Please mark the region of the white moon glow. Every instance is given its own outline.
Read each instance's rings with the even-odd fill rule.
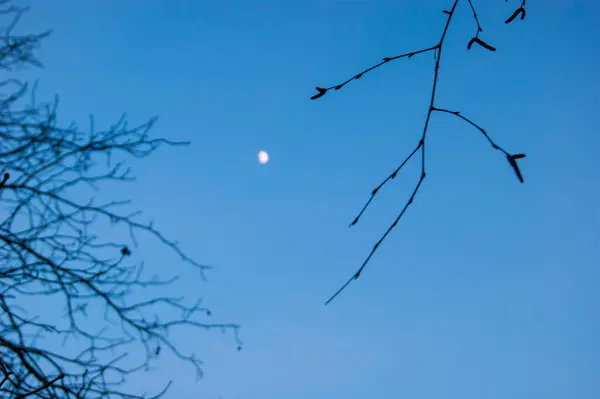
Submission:
[[[258,152],[258,159],[260,164],[267,164],[269,161],[269,156],[267,152],[262,150]]]

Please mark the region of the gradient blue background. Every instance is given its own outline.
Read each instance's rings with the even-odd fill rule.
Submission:
[[[160,115],[153,135],[194,142],[191,147],[163,150],[151,158],[133,162],[137,183],[101,192],[105,198],[128,198],[196,260],[216,266],[205,284],[149,237],[140,237],[141,246],[134,254],[158,272],[188,276],[178,292],[191,297],[202,295],[212,309],[214,322],[240,322],[244,349],[238,353],[231,335],[214,332],[176,336],[177,342],[198,352],[205,362],[205,378],[196,384],[193,369],[164,354],[157,371],[130,379],[132,390],[152,390],[173,377],[176,383],[167,398],[333,398],[590,399],[600,397],[600,157],[600,137],[598,129],[600,29],[597,23],[598,1],[530,1],[526,21],[502,23],[520,2],[475,1],[484,29],[483,37],[499,49],[494,53],[465,47],[476,28],[466,1],[461,1],[449,32],[440,75],[437,106],[459,110],[486,128],[502,147],[529,156],[520,162],[527,183],[520,185],[502,154],[493,150],[476,130],[450,115],[434,114],[428,138],[428,176],[413,205],[359,279],[328,308],[322,304],[356,269],[403,205],[419,175],[419,159],[381,192],[361,222],[353,229],[346,228],[373,188],[412,150],[420,135],[430,93],[433,61],[429,54],[391,64],[317,101],[308,101],[317,85],[332,85],[385,57],[429,46],[438,40],[452,1],[172,1],[113,0],[97,1],[34,0],[19,30],[54,28],[39,54],[47,69],[23,71],[22,76],[40,79],[39,99],[61,94],[60,122],[78,121],[85,128],[89,112],[95,114],[98,127],[106,127],[126,111],[132,124]],[[267,149],[272,161],[265,167],[256,163],[256,152]]]

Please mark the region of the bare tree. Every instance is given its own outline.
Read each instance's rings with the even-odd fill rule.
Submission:
[[[354,220],[350,223],[350,227],[355,226],[381,188],[395,178],[400,171],[418,152],[421,156],[421,172],[420,177],[412,193],[394,221],[377,241],[369,254],[358,269],[326,302],[327,305],[336,297],[354,280],[358,279],[378,248],[398,223],[414,199],[426,176],[426,160],[425,153],[428,127],[433,112],[448,114],[459,118],[480,132],[494,149],[502,153],[515,173],[520,182],[524,181],[516,160],[524,158],[525,154],[513,154],[498,145],[482,127],[458,111],[438,106],[436,102],[436,92],[442,53],[447,32],[460,0],[454,0],[450,10],[443,10],[447,17],[439,42],[429,47],[390,57],[386,57],[381,61],[338,84],[326,88],[316,87],[317,93],[310,98],[314,100],[322,97],[331,90],[339,90],[351,82],[359,79],[368,73],[393,61],[423,54],[433,54],[434,62],[434,72],[431,95],[423,130],[421,137],[415,147],[393,172],[386,177],[381,183],[374,188],[369,199]],[[466,0],[473,14],[474,21],[476,25],[476,33],[467,44],[467,48],[471,50],[475,44],[479,47],[494,52],[495,48],[479,37],[484,32],[472,0]],[[526,15],[526,0],[522,0],[520,5],[505,21],[506,25],[512,22],[519,16],[522,21]]]
[[[84,187],[95,188],[110,181],[127,182],[133,180],[123,162],[111,162],[111,155],[123,161],[129,157],[144,158],[162,146],[177,146],[187,144],[149,137],[149,131],[155,119],[134,128],[128,127],[124,117],[106,131],[95,131],[92,118],[89,132],[83,133],[74,124],[61,128],[57,122],[57,99],[51,104],[36,104],[35,88],[29,92],[27,84],[15,79],[5,78],[0,82],[0,200],[4,206],[0,219],[0,397],[10,399],[33,397],[48,399],[126,398],[133,399],[148,396],[128,391],[124,384],[132,373],[148,368],[163,349],[193,366],[201,377],[201,360],[171,341],[168,334],[181,328],[233,330],[236,341],[238,325],[206,323],[210,311],[196,302],[165,296],[156,292],[176,279],[145,278],[141,263],[134,263],[131,247],[137,245],[135,235],[139,232],[149,234],[202,274],[209,267],[195,262],[180,250],[177,243],[164,236],[149,223],[140,222],[138,213],[122,212],[128,206],[126,201],[97,203],[92,199],[78,200]],[[0,15],[8,24],[0,44],[0,67],[5,75],[24,65],[41,65],[35,57],[35,49],[49,33],[16,35],[13,30],[25,10],[11,5],[9,0],[0,0]],[[131,241],[115,242],[113,237],[98,237],[93,231],[103,220],[128,229]],[[64,320],[46,317],[44,307],[58,303],[64,307]],[[68,342],[68,348],[55,343]]]

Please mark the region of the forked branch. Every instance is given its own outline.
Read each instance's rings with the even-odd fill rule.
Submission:
[[[417,54],[433,52],[434,56],[434,73],[430,101],[421,137],[412,152],[401,162],[399,166],[378,185],[372,191],[369,199],[358,214],[350,224],[352,228],[360,219],[382,187],[394,179],[400,171],[418,152],[421,156],[421,173],[419,179],[407,201],[393,222],[375,244],[366,258],[356,272],[326,301],[326,305],[339,295],[352,281],[358,279],[365,268],[379,247],[398,223],[412,203],[426,176],[426,140],[430,120],[434,111],[451,114],[463,120],[480,131],[492,146],[495,149],[505,154],[509,163],[520,182],[524,181],[520,170],[517,164],[517,160],[525,157],[525,154],[511,154],[495,143],[484,129],[470,119],[463,116],[457,111],[453,111],[435,106],[436,93],[441,59],[445,38],[457,7],[460,0],[454,0],[450,10],[443,10],[447,17],[439,42],[433,46],[392,57],[386,57],[380,62],[362,71],[341,83],[328,87],[316,87],[317,93],[311,97],[312,101],[321,97],[331,90],[339,90],[352,81],[360,79],[363,75],[392,61],[402,58],[410,58]],[[484,31],[472,0],[467,0],[477,27],[476,34],[469,40],[467,47],[470,51],[475,43],[491,52],[497,49],[480,38],[480,33]],[[521,6],[504,22],[509,23],[520,15],[522,20],[525,16],[525,0],[523,0]]]

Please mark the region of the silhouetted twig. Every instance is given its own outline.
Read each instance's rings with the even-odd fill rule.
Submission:
[[[522,154],[510,154],[493,141],[485,130],[471,120],[463,116],[458,112],[436,107],[435,100],[441,57],[445,38],[457,6],[460,0],[454,0],[452,8],[443,12],[448,15],[445,25],[438,43],[434,46],[393,57],[387,57],[381,62],[357,74],[342,83],[325,88],[317,87],[317,94],[311,97],[312,100],[322,97],[329,91],[333,89],[338,90],[353,80],[357,80],[365,74],[393,60],[405,57],[409,58],[414,55],[429,52],[434,52],[434,74],[430,102],[421,137],[415,147],[396,169],[373,190],[369,199],[354,220],[350,223],[350,227],[357,223],[371,203],[375,196],[383,186],[395,178],[398,173],[416,153],[421,152],[421,172],[420,177],[409,198],[393,222],[376,243],[358,270],[326,301],[326,305],[339,295],[352,281],[358,279],[364,269],[380,245],[398,223],[408,208],[412,203],[426,176],[426,160],[425,153],[427,132],[431,116],[434,111],[451,114],[460,118],[480,131],[490,143],[493,148],[503,152],[518,178],[523,183],[523,178],[516,161],[526,156]],[[467,48],[471,49],[474,43],[492,52],[497,49],[484,41],[478,36],[483,30],[477,13],[472,0],[467,0],[477,26],[477,31],[475,35],[469,42]],[[519,13],[524,19],[525,11],[525,0],[520,7],[511,18],[514,19]]]
[[[49,388],[63,378],[64,378],[64,375],[59,375],[51,380],[46,382],[42,385],[28,392],[22,393],[14,397],[17,399],[24,399],[35,395]],[[0,382],[0,389],[6,381],[8,381],[12,373],[8,372]]]
[[[479,21],[479,19],[476,11],[473,5],[472,0],[468,0],[468,3],[473,13],[473,16],[475,21],[477,25],[477,28],[476,37],[478,37],[479,33],[483,31],[483,30]]]

